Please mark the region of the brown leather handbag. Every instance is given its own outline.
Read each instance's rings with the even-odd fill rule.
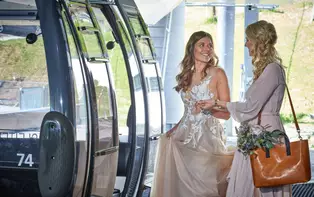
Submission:
[[[308,182],[311,178],[311,170],[308,140],[302,139],[298,122],[295,113],[290,94],[288,88],[286,88],[288,95],[291,108],[295,124],[299,139],[298,141],[290,142],[286,135],[284,138],[285,143],[280,144],[276,144],[274,148],[270,149],[264,149],[260,148],[256,150],[256,154],[250,156],[253,178],[254,184],[256,188],[265,187],[274,187],[282,185],[287,185],[297,183]],[[258,116],[258,124],[260,124],[261,118],[261,112]]]

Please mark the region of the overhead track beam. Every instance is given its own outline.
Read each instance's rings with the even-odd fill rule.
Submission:
[[[271,4],[241,4],[227,3],[223,3],[205,2],[186,2],[185,5],[189,7],[224,7],[248,7],[252,9],[275,9],[279,7],[279,5]]]

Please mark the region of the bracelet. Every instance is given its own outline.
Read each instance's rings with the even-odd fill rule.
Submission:
[[[218,101],[220,100],[216,99],[215,100],[214,106],[215,106],[219,109],[223,108],[221,107],[223,106],[218,105]]]

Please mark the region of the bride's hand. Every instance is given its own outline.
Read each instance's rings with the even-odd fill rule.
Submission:
[[[169,138],[170,138],[173,133],[175,129],[174,128],[170,129],[170,130],[166,132],[166,137]]]
[[[192,112],[193,114],[197,114],[201,112],[202,111],[202,107],[196,103],[194,107]]]
[[[213,99],[209,99],[207,100],[201,100],[196,103],[196,106],[198,106],[202,109],[209,110],[213,108],[215,104],[215,101]]]

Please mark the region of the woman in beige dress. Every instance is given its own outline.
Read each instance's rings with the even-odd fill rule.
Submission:
[[[279,114],[285,90],[285,76],[281,61],[274,46],[277,40],[277,36],[275,28],[272,24],[262,20],[247,26],[246,33],[247,40],[245,46],[248,48],[250,56],[252,56],[252,61],[254,68],[254,76],[252,85],[249,88],[246,93],[244,102],[230,102],[215,100],[212,99],[198,102],[197,106],[205,109],[209,109],[218,107],[225,111],[229,111],[233,119],[239,122],[249,121],[249,124],[257,124],[258,117],[258,113],[261,112],[261,125],[267,125],[272,126],[267,130],[276,130],[274,129],[284,130]],[[242,153],[236,151],[229,176],[228,177],[229,181],[227,193],[227,197],[286,197],[291,196],[291,190],[290,185],[270,188],[264,188],[258,189],[254,187],[250,162]]]
[[[229,119],[230,114],[227,112],[214,111],[210,114],[203,111],[198,107],[195,107],[195,103],[200,100],[215,98],[225,101],[230,101],[228,82],[225,73],[221,68],[217,67],[218,59],[214,52],[213,41],[211,35],[202,31],[194,33],[190,38],[187,44],[184,58],[181,64],[182,72],[176,77],[178,84],[175,88],[180,94],[184,104],[185,110],[182,118],[176,126],[159,139],[159,146],[155,168],[155,178],[152,188],[151,197],[214,197],[225,196],[227,185],[226,178],[230,170],[233,156],[233,152],[230,154],[225,146],[224,131],[223,127],[218,118],[223,119]]]

